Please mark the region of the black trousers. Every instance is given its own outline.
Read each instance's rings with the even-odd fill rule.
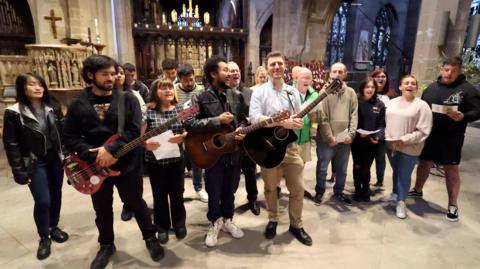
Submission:
[[[355,194],[361,196],[365,196],[369,195],[369,187],[371,175],[370,173],[370,169],[377,151],[378,144],[373,144],[370,142],[368,137],[364,138],[357,136],[354,140],[352,144],[351,150],[353,159],[353,174],[355,190]]]
[[[245,178],[245,185],[247,193],[247,198],[249,202],[253,202],[257,200],[258,192],[256,181],[256,163],[251,160],[247,155],[244,155],[242,161],[242,165],[241,170],[243,171]]]
[[[213,222],[222,217],[226,219],[233,218],[234,210],[234,194],[237,187],[240,176],[240,165],[232,165],[229,157],[223,156],[214,166],[205,170],[205,182],[206,190],[209,196],[207,217],[209,221]]]
[[[133,212],[142,234],[144,240],[156,235],[156,230],[153,224],[147,208],[147,206],[141,195],[139,188],[138,180],[140,172],[137,168],[134,171],[123,174],[117,177],[111,177],[106,179],[99,191],[92,195],[91,197],[96,216],[95,222],[99,233],[98,242],[101,244],[114,244],[113,215],[113,211],[112,207],[113,201],[113,185],[117,188],[119,195],[124,202],[129,205]]]
[[[164,165],[155,163],[147,163],[150,174],[149,174],[153,197],[154,209],[154,224],[158,226],[163,231],[167,231],[172,227],[175,229],[185,227],[186,213],[183,196],[184,190],[184,171],[185,167],[183,159],[173,163]]]

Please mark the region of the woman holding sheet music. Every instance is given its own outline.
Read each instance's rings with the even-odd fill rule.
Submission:
[[[186,213],[183,199],[184,187],[184,163],[183,153],[180,145],[174,147],[170,144],[180,144],[185,136],[185,134],[182,122],[177,122],[170,126],[169,130],[156,137],[152,138],[145,143],[145,147],[147,151],[145,156],[148,168],[154,203],[154,224],[158,226],[159,230],[158,240],[164,244],[168,242],[168,230],[173,227],[177,239],[181,239],[185,237],[187,233],[185,222],[186,218]],[[178,105],[174,93],[174,87],[171,81],[159,79],[152,83],[151,92],[152,102],[147,105],[148,107],[144,117],[147,132],[152,129],[158,127],[179,114],[182,110],[182,106]],[[156,151],[161,148],[161,152]]]
[[[383,102],[377,98],[377,84],[373,78],[370,77],[362,82],[359,89],[358,98],[358,125],[355,139],[352,144],[353,170],[353,174],[355,190],[354,200],[358,202],[361,201],[370,202],[369,190],[370,176],[370,169],[379,145],[384,140],[385,118],[385,106]]]

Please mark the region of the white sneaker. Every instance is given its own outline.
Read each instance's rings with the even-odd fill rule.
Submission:
[[[242,238],[244,235],[243,231],[236,225],[233,223],[231,219],[226,219],[224,222],[222,229],[225,233],[226,232],[230,233],[233,238]]]
[[[396,208],[396,216],[401,219],[405,219],[406,217],[406,206],[404,201],[398,201]]]
[[[216,246],[218,239],[218,235],[223,225],[223,223],[222,218],[218,218],[214,223],[211,223],[205,239],[205,243],[207,247],[212,247]]]
[[[399,196],[395,193],[391,193],[390,195],[383,198],[382,199],[383,202],[393,203],[395,202],[396,204],[398,197]]]
[[[197,198],[201,201],[205,203],[208,203],[208,194],[204,189],[200,189],[202,190],[196,192],[197,196]]]

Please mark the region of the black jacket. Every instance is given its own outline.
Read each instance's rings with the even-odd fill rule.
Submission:
[[[219,116],[221,114],[228,111],[234,115],[233,128],[247,126],[248,106],[245,101],[243,95],[238,90],[232,89],[226,89],[224,93],[219,93],[210,86],[208,89],[196,95],[192,98],[192,104],[199,104],[199,111],[195,118],[186,122],[186,129],[190,132],[195,132],[208,131],[218,129],[222,126]],[[220,161],[226,162],[228,161],[233,165],[238,165],[242,154],[240,150],[235,152],[221,157]],[[220,96],[224,96],[226,101],[224,104]]]
[[[359,96],[358,103],[358,122],[357,129],[361,129],[369,131],[381,130],[377,133],[369,135],[373,138],[384,142],[385,136],[385,129],[386,125],[385,120],[385,116],[386,108],[384,104],[381,100],[377,98],[373,101],[363,101]],[[357,133],[357,139],[359,137]]]
[[[432,130],[430,136],[452,134],[463,136],[466,130],[467,123],[473,121],[480,119],[480,93],[469,83],[467,81],[463,74],[458,77],[456,81],[448,85],[442,83],[440,78],[435,82],[429,85],[422,95],[422,99],[428,103],[431,108],[433,104],[448,106],[458,106],[458,110],[464,114],[464,119],[458,122],[453,120],[447,115],[439,113],[433,113],[433,121]]]
[[[140,135],[141,117],[141,113],[138,101],[132,93],[124,92],[125,96],[125,125],[123,133],[120,139],[108,145],[103,145],[111,136],[117,133],[118,117],[118,104],[120,91],[114,89],[111,103],[109,108],[105,113],[104,121],[100,120],[93,106],[89,100],[93,95],[91,88],[87,88],[73,100],[69,106],[63,130],[65,146],[69,152],[76,152],[81,159],[90,162],[94,162],[98,153],[89,152],[89,149],[103,146],[113,155],[123,146]],[[124,174],[139,168],[140,151],[136,148],[118,160],[116,164],[112,166],[112,169],[120,171]]]
[[[54,150],[56,150],[60,159],[63,160],[61,140],[59,129],[61,124],[61,113],[59,113],[49,106],[45,106],[46,116],[50,137],[46,137],[42,132],[39,123],[37,119],[28,106],[17,103],[5,109],[4,120],[3,142],[9,164],[11,167],[15,182],[22,184],[26,184],[31,175],[37,159],[47,156],[47,138],[51,141]]]
[[[219,129],[221,126],[219,115],[226,111],[231,112],[234,116],[234,120],[233,127],[247,126],[248,106],[245,101],[243,95],[238,90],[232,89],[228,89],[223,93],[219,93],[225,95],[226,99],[226,105],[224,107],[218,93],[210,87],[206,90],[196,95],[192,99],[192,104],[199,104],[199,111],[197,114],[195,119],[191,120],[187,123],[187,131],[197,132],[198,131]]]

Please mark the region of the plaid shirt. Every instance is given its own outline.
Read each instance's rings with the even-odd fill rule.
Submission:
[[[177,116],[182,110],[182,107],[179,105],[172,110],[163,112],[153,109],[149,109],[145,112],[143,120],[147,125],[147,132],[152,129],[156,128],[163,124],[172,118]],[[169,158],[165,159],[157,160],[154,155],[151,151],[145,151],[145,160],[150,163],[154,163],[162,165],[166,165],[174,163],[183,160],[183,150],[179,143],[180,154],[181,152],[181,157]],[[175,134],[182,134],[184,128],[182,122],[176,121],[169,129]]]

